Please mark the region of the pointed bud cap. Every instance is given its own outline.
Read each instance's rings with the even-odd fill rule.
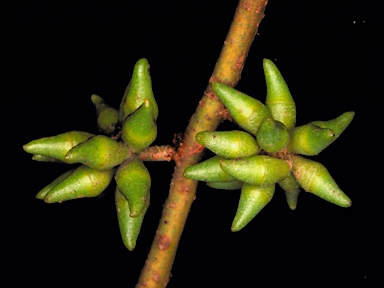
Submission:
[[[233,88],[222,83],[212,82],[212,87],[214,91],[223,103],[233,118],[240,127],[254,135],[256,135],[257,130],[262,122],[266,117],[270,117],[271,115],[267,107],[263,103],[258,100],[247,95]]]
[[[286,198],[287,203],[289,207],[291,210],[295,210],[297,206],[298,199],[301,189],[300,190],[300,185],[296,180],[292,172],[290,175],[278,183],[280,187],[284,190]]]
[[[254,156],[231,160],[221,160],[220,165],[223,171],[240,181],[250,184],[260,186],[266,185],[270,185],[280,181],[287,177],[290,173],[290,167],[287,161],[279,159],[264,155],[257,155]]]
[[[241,189],[241,193],[239,202],[235,217],[232,224],[231,231],[236,232],[242,229],[263,209],[271,200],[274,194],[275,188],[274,184],[266,186],[257,186],[245,183]]]
[[[76,169],[72,169],[64,173],[58,177],[49,184],[39,191],[35,197],[38,199],[39,199],[43,200],[48,192],[54,187],[65,179],[72,174],[75,170]]]
[[[98,113],[102,112],[101,111],[107,107],[109,107],[108,103],[107,105],[104,99],[98,95],[94,94],[91,95],[91,100],[94,105],[95,105],[96,111]]]
[[[142,105],[145,98],[151,101],[154,108],[153,111],[153,116],[156,120],[158,116],[158,107],[156,102],[154,96],[152,89],[152,83],[149,71],[149,64],[146,58],[142,58],[137,61],[134,68],[131,80],[124,94],[121,104],[120,103],[119,116],[121,124],[129,114],[133,113],[136,109]]]
[[[115,128],[119,120],[118,113],[119,112],[115,109],[106,104],[104,100],[99,96],[95,94],[91,95],[91,99],[96,108],[97,114],[97,123],[99,131],[108,135],[114,134]]]
[[[263,65],[266,82],[267,90],[267,95],[265,104],[271,112],[274,119],[279,121],[285,125],[289,131],[291,129],[295,126],[296,120],[296,108],[295,103],[286,83],[280,72],[274,63],[271,60],[265,59],[263,61]]]
[[[123,194],[119,191],[116,186],[115,195],[115,202],[117,213],[120,232],[124,245],[129,249],[127,250],[133,251],[136,246],[137,239],[139,235],[144,217],[150,203],[150,194],[147,195],[144,208],[140,215],[136,217],[130,217],[131,212],[130,211],[128,202]]]
[[[86,198],[95,197],[101,194],[108,186],[112,179],[114,173],[114,169],[106,170],[98,170],[87,167],[89,166],[82,165],[77,168],[66,178],[55,186],[48,192],[44,198],[45,203],[53,203],[76,199],[81,198]]]
[[[188,166],[184,171],[182,175],[186,178],[191,179],[198,181],[211,182],[215,181],[226,182],[236,180],[236,179],[223,171],[220,165],[220,161],[225,159],[217,155],[195,165]]]
[[[215,189],[232,190],[237,190],[242,188],[243,182],[236,180],[232,181],[212,181],[205,183],[210,187]]]
[[[103,135],[96,135],[72,148],[65,156],[67,163],[81,163],[90,167],[94,169],[110,169],[120,164],[132,155],[132,151],[124,143],[114,140],[107,136]]]
[[[232,131],[206,131],[200,132],[196,134],[196,141],[210,150],[216,154],[224,158],[238,158],[250,156],[258,154],[260,150],[255,138],[249,134],[243,131],[234,130]]]
[[[27,152],[33,154],[37,154],[57,159],[63,162],[67,163],[65,156],[69,150],[78,144],[88,139],[94,135],[86,132],[78,131],[72,131],[64,133],[54,136],[41,138],[34,140],[23,146],[23,149]]]
[[[290,140],[286,148],[288,153],[301,154],[301,155],[312,156],[316,155],[326,148],[333,142],[335,137],[335,133],[330,129],[326,128],[322,128],[316,125],[312,124],[307,124],[302,126],[296,127],[290,131]]]
[[[288,206],[291,210],[296,210],[298,201],[298,198],[300,194],[301,189],[295,189],[297,190],[288,191],[284,191],[286,199]]]
[[[333,140],[334,142],[349,125],[353,119],[355,114],[355,112],[351,111],[344,113],[338,117],[334,119],[326,121],[314,121],[309,124],[313,124],[318,126],[322,128],[328,128],[332,130],[334,132],[335,136]]]
[[[121,132],[121,137],[126,144],[136,153],[140,153],[151,145],[156,138],[157,134],[157,126],[154,118],[153,117],[153,105],[149,100],[145,99],[142,105],[134,112],[126,118],[123,124]]]
[[[267,116],[262,122],[257,132],[256,136],[257,142],[263,150],[270,153],[274,153],[279,151],[284,148],[288,144],[289,140],[289,133],[285,125],[282,123]]]
[[[135,155],[130,158],[120,165],[115,174],[115,178],[117,186],[120,192],[124,195],[127,200],[129,204],[130,214],[131,217],[137,217],[141,214],[145,207],[148,195],[150,191],[151,183],[151,178],[149,172],[141,159]]]
[[[292,155],[291,157],[293,174],[300,185],[304,190],[313,194],[325,200],[341,207],[349,207],[352,203],[350,199],[338,186],[331,176],[326,168],[320,163],[301,157],[297,155],[296,156]]]

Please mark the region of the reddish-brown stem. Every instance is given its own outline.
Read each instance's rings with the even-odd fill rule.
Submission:
[[[166,161],[170,162],[174,157],[175,153],[175,148],[171,146],[167,145],[162,145],[164,146],[152,146],[146,149],[138,155],[141,160],[146,161]]]
[[[179,241],[191,206],[196,194],[197,182],[184,178],[182,174],[185,168],[196,163],[201,159],[203,147],[195,141],[196,133],[207,130],[214,131],[218,126],[226,111],[209,84],[197,107],[196,111],[192,116],[185,132],[181,143],[174,157],[176,165],[170,186],[169,195],[165,203],[161,219],[153,241],[151,249],[142,271],[136,287],[165,287],[170,279],[171,271]],[[263,18],[267,0],[240,0],[220,55],[209,83],[216,81],[224,83],[233,87],[238,83],[250,47],[256,34],[259,24]]]

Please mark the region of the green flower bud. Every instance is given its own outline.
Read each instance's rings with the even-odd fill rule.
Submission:
[[[314,121],[309,124],[313,124],[318,126],[322,128],[328,128],[332,130],[334,132],[335,136],[333,140],[334,142],[349,125],[353,119],[355,114],[355,112],[351,111],[344,113],[338,117],[334,119],[327,121]]]
[[[222,83],[212,82],[212,87],[214,91],[223,103],[233,118],[240,127],[254,135],[256,135],[257,130],[263,120],[267,117],[272,117],[267,107],[263,103],[258,100],[247,95],[233,88]]]
[[[132,155],[132,152],[124,143],[114,140],[107,136],[103,135],[96,135],[72,148],[65,156],[67,163],[81,163],[90,167],[94,169],[109,169],[124,162],[126,159]]]
[[[268,59],[264,59],[263,64],[264,72],[266,80],[267,92],[266,100],[265,104],[271,112],[274,119],[279,121],[285,125],[289,131],[291,129],[295,126],[296,120],[296,108],[295,103],[293,99],[286,83],[280,72],[274,63]]]
[[[78,144],[88,139],[94,135],[86,132],[78,131],[72,131],[64,133],[54,136],[41,138],[34,140],[23,146],[23,149],[28,153],[41,155],[57,159],[63,162],[67,163],[65,156],[69,150]]]
[[[120,165],[115,174],[115,178],[119,191],[124,195],[128,202],[130,211],[130,216],[135,218],[139,216],[145,208],[148,195],[150,191],[151,183],[151,178],[149,172],[141,159],[135,155],[130,158]]]
[[[139,108],[126,118],[122,126],[121,137],[126,144],[136,153],[140,153],[151,145],[156,138],[157,134],[157,126],[154,118],[153,117],[153,107],[152,102],[147,99],[145,99],[143,103]]]
[[[297,155],[296,156],[292,155],[291,157],[293,174],[300,185],[304,190],[313,194],[325,200],[342,207],[349,207],[352,203],[349,197],[340,189],[327,170],[323,165],[317,162],[301,157]]]
[[[232,224],[231,231],[236,232],[242,229],[263,209],[271,200],[274,194],[275,188],[275,184],[264,186],[257,186],[249,184],[244,183],[241,189],[241,193],[239,202],[235,217]]]
[[[255,138],[249,134],[243,131],[234,130],[232,131],[206,131],[200,132],[196,134],[196,141],[210,150],[216,154],[224,158],[238,158],[250,156],[258,154],[260,150]]]
[[[95,197],[99,195],[107,188],[111,181],[114,173],[114,169],[106,170],[96,170],[84,165],[82,165],[77,168],[67,177],[62,181],[55,186],[45,195],[44,200],[47,203],[54,203],[58,202],[87,197],[85,198]]]
[[[329,146],[333,142],[335,137],[335,133],[330,129],[326,128],[322,128],[316,125],[312,124],[307,124],[302,126],[296,127],[290,131],[290,141],[286,147],[288,153],[300,154],[303,155],[312,156],[316,155]]]
[[[133,113],[136,109],[142,105],[145,98],[151,101],[154,107],[153,112],[154,118],[157,119],[158,115],[158,107],[156,102],[154,96],[152,89],[152,84],[150,75],[149,70],[149,64],[146,58],[142,58],[136,62],[133,72],[131,80],[124,94],[121,104],[120,103],[119,116],[121,124],[129,114]]]
[[[284,190],[286,198],[287,203],[289,207],[291,210],[295,210],[297,206],[298,199],[301,189],[300,190],[300,185],[295,178],[292,173],[290,175],[278,183],[280,187]]]
[[[207,182],[207,185],[212,188],[217,189],[230,190],[234,190],[241,189],[243,182],[236,180],[232,180],[234,181],[213,181]]]
[[[99,96],[95,94],[91,95],[91,100],[95,106],[96,107],[97,115],[97,123],[99,131],[108,135],[110,135],[114,133],[117,122],[118,124],[119,118],[118,111],[115,109],[106,104],[104,100]]]
[[[217,155],[216,155],[204,161],[194,165],[188,167],[184,170],[183,175],[186,178],[195,180],[199,181],[210,182],[217,182],[215,181],[226,182],[236,180],[236,179],[223,171],[220,165],[220,161],[225,159]]]
[[[119,191],[116,186],[115,197],[115,202],[117,213],[119,226],[122,239],[125,246],[131,251],[133,251],[136,245],[137,239],[140,232],[143,220],[146,212],[150,203],[150,193],[148,193],[145,201],[145,205],[140,215],[136,217],[131,217],[130,215],[131,213],[129,208],[129,204],[127,200],[123,194]]]
[[[268,117],[263,120],[257,132],[256,137],[258,143],[263,150],[270,153],[278,152],[282,149],[288,144],[289,140],[289,133],[285,125],[278,121]]]
[[[43,200],[48,192],[54,187],[65,179],[72,174],[75,170],[76,169],[72,169],[64,173],[58,177],[53,181],[49,184],[39,191],[35,197],[38,199],[39,199]]]
[[[33,154],[32,156],[32,160],[42,162],[47,162],[60,163],[64,163],[64,162],[52,157],[50,157],[43,155],[37,154]]]
[[[225,160],[220,160],[220,165],[223,171],[240,181],[250,184],[258,186],[271,185],[282,180],[287,177],[290,173],[290,167],[287,161],[272,157],[264,155],[258,155],[254,156],[237,159]]]

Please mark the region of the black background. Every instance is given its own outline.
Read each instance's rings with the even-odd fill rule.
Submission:
[[[69,168],[64,165],[34,162],[21,146],[34,139],[74,130],[97,133],[95,111],[89,97],[95,92],[117,108],[136,61],[144,57],[149,60],[155,96],[159,106],[158,137],[154,144],[171,144],[174,134],[183,132],[203,93],[218,57],[238,1],[207,0],[203,3],[172,1],[81,1],[73,5],[61,1],[13,2],[10,15],[9,52],[4,59],[11,65],[7,72],[11,86],[2,109],[6,131],[3,146],[7,173],[2,180],[7,182],[2,203],[4,214],[4,254],[11,257],[6,262],[13,283],[56,287],[61,283],[134,287],[147,256],[167,194],[174,163],[147,163],[152,176],[151,205],[146,215],[136,249],[132,252],[126,250],[120,239],[113,197],[114,183],[100,197],[50,205],[33,198],[39,190]],[[291,285],[298,287],[383,287],[383,220],[380,169],[381,165],[380,112],[376,113],[375,108],[382,107],[383,51],[380,41],[383,35],[383,8],[370,1],[341,1],[344,5],[327,2],[301,1],[270,1],[248,56],[238,89],[262,101],[266,98],[262,59],[269,58],[278,66],[289,86],[297,107],[297,126],[313,120],[330,120],[347,111],[356,111],[355,118],[339,139],[313,159],[324,164],[340,187],[354,202],[350,208],[341,208],[306,193],[301,194],[297,210],[291,212],[285,203],[284,194],[278,187],[272,202],[241,232],[231,233],[230,228],[237,206],[240,191],[225,191],[211,189],[200,183],[179,247],[168,287],[271,287]],[[237,128],[232,123],[223,122],[219,130]]]

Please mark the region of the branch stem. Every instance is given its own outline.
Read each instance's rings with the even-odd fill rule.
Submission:
[[[162,146],[151,146],[146,149],[138,155],[141,160],[146,161],[165,161],[169,162],[173,159],[175,152],[175,151],[174,147],[168,145],[164,145]]]
[[[171,270],[175,257],[179,241],[192,204],[196,196],[197,181],[184,178],[182,174],[185,168],[198,162],[202,158],[203,147],[195,141],[196,133],[207,130],[212,131],[216,130],[226,111],[208,83],[203,96],[199,103],[195,112],[192,116],[174,158],[176,164],[171,183],[168,197],[164,205],[162,216],[147,259],[143,268],[136,287],[166,287],[171,275]],[[248,52],[256,34],[259,24],[263,18],[267,0],[240,0],[222,50],[211,77],[209,83],[216,81],[224,83],[233,87],[238,83]]]

